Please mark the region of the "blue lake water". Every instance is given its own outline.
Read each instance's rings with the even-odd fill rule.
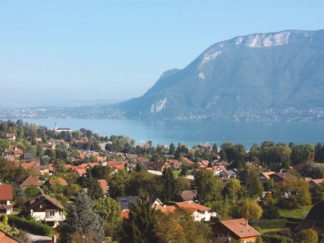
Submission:
[[[243,143],[246,147],[250,147],[254,143],[259,144],[266,140],[271,140],[277,142],[287,143],[291,142],[299,144],[302,143],[311,143],[324,142],[324,122],[287,122],[267,123],[257,122],[213,121],[149,121],[127,120],[103,119],[29,119],[27,122],[46,126],[51,129],[54,129],[55,121],[59,127],[68,127],[75,130],[82,128],[89,129],[101,135],[122,135],[131,137],[135,139],[138,144],[150,140],[155,144],[183,143],[190,146],[198,144],[207,143],[211,144],[215,143],[219,145],[225,142]]]

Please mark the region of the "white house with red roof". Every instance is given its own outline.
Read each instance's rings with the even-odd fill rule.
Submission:
[[[216,217],[219,215],[215,212],[211,212],[211,209],[203,205],[196,203],[192,201],[187,201],[183,202],[178,202],[174,205],[178,208],[184,209],[191,213],[194,220],[195,221],[199,221],[199,222],[203,221],[207,222],[211,220],[212,217]]]
[[[11,185],[7,184],[0,184],[0,213],[11,214],[12,214],[13,210],[13,190]]]

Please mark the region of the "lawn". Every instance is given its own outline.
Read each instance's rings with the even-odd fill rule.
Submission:
[[[289,218],[304,219],[305,217],[308,213],[312,206],[305,206],[303,207],[298,209],[290,210],[285,210],[281,209],[279,210],[281,218],[282,217]]]
[[[283,230],[283,228],[272,228],[270,229],[259,229],[259,232],[263,234],[268,233],[273,233],[278,232]]]

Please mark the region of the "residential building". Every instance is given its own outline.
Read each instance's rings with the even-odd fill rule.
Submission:
[[[29,208],[28,207],[29,211],[31,217],[38,221],[43,221],[55,228],[59,225],[59,223],[65,220],[65,217],[63,213],[64,209],[60,202],[54,198],[44,194],[42,194],[30,201]]]
[[[13,210],[13,189],[11,185],[7,184],[0,184],[0,213],[11,214],[12,214]]]
[[[191,213],[194,220],[195,221],[206,221],[206,222],[210,221],[212,217],[216,217],[218,216],[217,213],[213,212],[211,212],[210,208],[207,207],[197,203],[190,201],[186,202],[177,202],[175,205],[176,207],[184,209],[190,212]]]
[[[247,220],[243,218],[241,218],[237,219],[223,220],[216,223],[213,227],[213,234],[214,238],[213,242],[220,243],[226,243],[234,241],[238,241],[242,243],[253,243],[257,241],[258,237],[260,237],[261,233],[259,232],[250,225],[249,224]]]

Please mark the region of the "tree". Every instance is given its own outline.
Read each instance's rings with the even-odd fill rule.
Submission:
[[[169,153],[170,155],[174,155],[176,149],[174,144],[172,142],[169,147]]]
[[[69,206],[66,220],[63,222],[60,228],[61,238],[61,242],[72,242],[72,237],[75,233],[80,235],[89,242],[98,242],[102,241],[103,237],[103,232],[102,221],[98,214],[94,210],[92,202],[90,198],[87,194],[82,192],[78,194],[73,204]]]
[[[195,175],[194,184],[197,189],[197,199],[203,203],[206,203],[214,200],[218,200],[222,199],[221,190],[222,192],[222,183],[218,177],[215,177],[211,171],[203,170],[199,170],[199,171],[195,173]]]
[[[246,150],[243,145],[239,144],[225,143],[221,146],[221,152],[220,152],[222,159],[232,163],[232,167],[236,168],[241,167],[244,162],[246,158]]]
[[[304,243],[317,243],[319,239],[318,235],[316,231],[312,229],[308,229],[304,230],[298,233],[298,239],[299,241],[297,242]]]
[[[260,219],[263,213],[263,211],[262,209],[257,202],[253,200],[248,199],[244,201],[241,208],[241,214],[245,219],[252,220],[256,220]]]
[[[115,200],[110,197],[104,197],[106,198],[101,198],[93,202],[95,211],[96,211],[103,220],[105,225],[105,234],[111,236],[115,236],[118,229],[121,223],[120,214],[121,209],[119,203]]]
[[[263,191],[262,184],[259,178],[259,171],[257,167],[255,166],[248,166],[244,168],[244,169],[241,173],[240,178],[242,178],[242,180],[247,190],[247,193],[252,197],[261,195],[262,191]]]
[[[122,224],[121,239],[120,243],[136,243],[153,242],[157,242],[158,238],[155,232],[156,216],[156,210],[152,208],[149,198],[146,196],[141,196],[138,202],[130,205],[129,215],[128,219],[124,220]]]
[[[281,144],[274,145],[273,143],[263,143],[261,147],[262,160],[269,166],[276,170],[279,170],[283,168],[287,169],[289,168],[290,162],[291,149],[289,146]]]
[[[98,183],[95,179],[91,178],[89,181],[87,186],[88,190],[88,194],[90,197],[90,198],[94,200],[94,199],[98,199],[102,197],[103,197],[103,191],[99,184]]]
[[[309,144],[304,144],[306,145],[299,145],[293,146],[291,154],[291,160],[294,165],[304,163],[310,162],[314,161],[315,154],[315,150],[314,146]]]
[[[54,167],[56,172],[64,172],[65,170],[65,165],[64,161],[60,159],[56,159],[53,163],[53,167]]]
[[[210,228],[206,224],[198,222],[194,222],[191,214],[187,211],[178,209],[174,212],[170,214],[162,214],[161,212],[157,218],[156,228],[156,232],[159,238],[159,242],[209,242]]]
[[[238,199],[242,196],[242,190],[241,185],[239,180],[235,179],[230,179],[226,184],[223,191],[223,195],[229,199],[233,200],[234,201]]]
[[[169,201],[174,200],[177,195],[177,182],[172,172],[171,168],[167,168],[163,170],[163,171],[161,179],[162,181],[162,200],[165,201]]]
[[[280,206],[286,208],[293,209],[297,208],[301,206],[310,205],[311,203],[311,195],[309,190],[309,186],[307,182],[301,179],[296,179],[294,180],[286,180],[277,185],[276,191],[276,195]]]

